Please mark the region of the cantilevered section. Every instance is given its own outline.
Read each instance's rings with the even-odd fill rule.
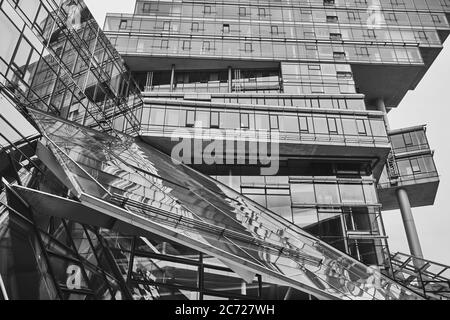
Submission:
[[[389,133],[393,148],[379,182],[378,192],[380,200],[383,206],[383,210],[390,210],[399,209],[396,192],[400,188],[406,190],[412,207],[420,207],[434,204],[440,180],[433,158],[433,152],[430,148],[426,135],[426,126],[419,126],[392,131]]]

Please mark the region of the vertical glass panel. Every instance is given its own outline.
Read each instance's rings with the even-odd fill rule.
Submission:
[[[13,54],[18,41],[20,36],[19,32],[5,15],[4,13],[0,11],[0,28],[1,32],[2,44],[0,47],[0,56],[8,63],[9,63]],[[3,70],[0,69],[0,71],[5,71]]]
[[[376,185],[368,184],[363,184],[363,188],[366,201],[366,203],[370,204],[374,204],[378,203],[377,192],[375,186]]]
[[[196,125],[197,127],[208,128],[210,127],[210,112],[204,111],[197,111],[196,114]]]
[[[280,127],[281,131],[292,132],[299,132],[299,128],[298,117],[296,116],[280,116]]]
[[[327,204],[340,203],[340,201],[338,189],[337,184],[325,184],[317,183],[319,184],[315,184],[315,188],[317,200],[317,202],[323,204]]]
[[[293,223],[297,225],[302,228],[310,226],[312,226],[318,223],[318,219],[317,210],[316,208],[293,208]]]
[[[234,113],[224,112],[220,114],[220,128],[225,129],[234,129],[238,128],[240,121],[239,117],[239,113]]]
[[[271,210],[289,221],[292,222],[291,204],[291,200],[289,196],[290,195],[267,195],[267,207],[270,211]]]
[[[256,129],[259,130],[269,130],[269,119],[268,115],[264,114],[257,114],[255,115]]]
[[[340,184],[339,186],[341,194],[341,198],[343,203],[363,203],[365,202],[362,185],[360,184]]]
[[[157,108],[152,108],[151,111],[150,115],[150,119],[149,124],[151,125],[155,125],[162,126],[164,123],[165,109]]]
[[[314,117],[314,125],[315,133],[318,134],[328,134],[328,130],[327,119],[324,117]]]
[[[180,110],[168,109],[166,111],[166,120],[165,124],[168,126],[179,126],[180,124],[180,115],[181,111]]]
[[[297,203],[302,204],[307,203],[311,204],[316,202],[315,196],[314,187],[313,183],[304,183],[300,184],[291,184],[291,189],[292,203]]]
[[[58,299],[56,288],[51,278],[37,239],[32,227],[13,214],[4,213],[0,218],[0,271],[9,299],[14,300],[41,300]]]

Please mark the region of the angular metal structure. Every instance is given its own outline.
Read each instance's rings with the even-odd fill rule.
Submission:
[[[134,15],[107,15],[104,34],[82,0],[0,0],[0,99],[0,178],[0,299],[323,299],[382,300],[431,298],[395,278],[398,265],[392,265],[380,211],[400,207],[408,225],[412,226],[408,195],[412,197],[412,207],[433,204],[439,180],[423,127],[391,131],[386,112],[397,106],[407,91],[414,88],[436,57],[450,30],[447,19],[450,3],[434,0],[352,4],[342,1],[325,1],[220,3],[213,1],[137,1]],[[412,227],[407,230],[414,250],[421,247]],[[428,189],[420,199],[412,195],[419,187]]]

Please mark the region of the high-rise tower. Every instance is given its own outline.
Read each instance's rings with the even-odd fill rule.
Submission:
[[[28,137],[5,116],[2,123],[14,137],[0,136],[3,180],[0,240],[7,244],[1,255],[10,257],[0,269],[5,294],[19,299],[44,290],[49,298],[178,298],[189,299],[228,298],[270,298],[409,299],[427,295],[423,277],[416,287],[400,279],[400,266],[392,263],[382,219],[382,210],[401,208],[415,269],[425,266],[410,207],[434,204],[439,179],[423,126],[399,130],[390,129],[387,113],[418,83],[441,50],[450,29],[447,18],[450,7],[449,0],[319,1],[137,1],[134,14],[108,14],[102,33],[83,1],[5,1],[1,1],[0,24],[5,43],[0,52],[2,105],[14,106],[38,130]],[[23,291],[25,275],[10,273],[21,263],[30,267],[35,290]],[[21,245],[29,253],[23,262],[14,257]],[[32,251],[43,251],[45,259],[36,262]],[[17,233],[34,237],[25,245]],[[46,267],[50,270],[48,279],[41,276]],[[434,290],[433,298],[446,296]]]

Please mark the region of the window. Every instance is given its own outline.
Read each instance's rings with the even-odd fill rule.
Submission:
[[[211,45],[209,41],[204,41],[202,47],[203,51],[210,51],[211,49]]]
[[[280,127],[282,131],[289,132],[293,132],[297,133],[299,132],[299,128],[298,117],[296,116],[280,116]]]
[[[297,204],[313,204],[316,202],[314,189],[314,185],[311,183],[304,183],[300,184],[291,184],[291,191],[292,203]]]
[[[342,34],[340,33],[330,33],[330,40],[342,40]]]
[[[277,34],[279,34],[279,31],[278,26],[271,26],[271,34],[279,35]]]
[[[308,227],[306,226],[314,225],[318,223],[318,219],[317,210],[316,208],[293,208],[293,222],[300,227]]]
[[[169,21],[164,21],[163,24],[163,30],[166,31],[170,31],[171,27],[171,22]]]
[[[348,19],[351,21],[359,20],[359,13],[354,11],[349,11],[348,14]]]
[[[324,5],[334,5],[335,4],[335,0],[325,0],[323,1]]]
[[[228,24],[223,24],[223,33],[230,33],[230,25]]]
[[[340,79],[352,79],[352,73],[350,72],[338,71],[337,74],[337,78]]]
[[[225,129],[235,129],[239,127],[240,120],[239,113],[231,112],[225,112],[220,114],[220,128]]]
[[[120,22],[119,29],[127,29],[128,25],[127,27],[127,20],[121,20]]]
[[[326,118],[322,117],[316,117],[313,119],[315,132],[317,134],[328,134],[328,127]]]
[[[263,114],[256,114],[255,117],[255,121],[256,129],[259,130],[269,130],[269,119],[267,115]]]
[[[370,29],[368,29],[367,32],[367,37],[372,38],[376,38],[376,35],[374,30]]]
[[[308,121],[307,117],[299,117],[300,128],[300,132],[308,133],[309,131]]]
[[[346,57],[346,53],[344,52],[333,52],[333,58],[339,60],[344,60]]]
[[[340,203],[340,199],[337,185],[335,184],[315,184],[315,191],[317,199],[318,204],[331,204]]]
[[[331,23],[337,23],[338,21],[338,16],[327,16],[326,18],[326,22]]]
[[[149,124],[152,125],[157,125],[162,126],[164,125],[165,109],[156,108],[152,108],[151,111],[150,115],[150,119]]]
[[[418,159],[411,159],[411,166],[413,173],[420,173],[421,171],[419,164]]]
[[[304,33],[304,37],[307,39],[314,39],[315,37],[315,32],[305,31]]]
[[[252,43],[245,43],[245,49],[244,47],[245,52],[252,52],[253,50]]]
[[[361,47],[357,48],[356,54],[358,55],[362,55],[369,56],[369,52],[367,47]]]
[[[182,49],[185,50],[190,50],[191,48],[191,41],[189,40],[184,40],[183,43]]]
[[[266,9],[264,8],[258,8],[258,15],[261,17],[266,17]]]
[[[432,21],[435,23],[441,23],[441,19],[439,15],[437,15],[433,14],[432,17]]]
[[[408,146],[412,146],[413,144],[413,140],[411,134],[412,133],[406,133],[402,136],[404,136],[405,145]]]
[[[196,32],[200,31],[199,30],[199,23],[197,22],[193,22],[191,25],[191,31]]]
[[[367,134],[367,132],[365,124],[363,120],[357,119],[356,122],[357,126],[358,134],[365,135]]]
[[[166,114],[165,125],[168,126],[179,126],[180,114],[180,110],[171,109],[167,109]]]
[[[150,3],[146,2],[144,3],[143,4],[143,13],[151,13],[158,12],[159,10],[159,4],[157,3]]]
[[[386,18],[387,21],[393,22],[397,22],[397,19],[396,14],[391,12],[390,14],[389,12]]]
[[[195,111],[189,110],[188,109],[186,116],[186,127],[194,127],[195,123]]]
[[[427,40],[428,39],[426,33],[423,31],[418,31],[418,35],[419,39],[423,40]]]
[[[163,49],[167,49],[169,46],[169,41],[167,40],[161,40],[161,43],[160,48]]]
[[[207,5],[205,6],[204,7],[204,13],[205,15],[210,14],[212,13],[211,8],[211,6]]]
[[[242,114],[241,115],[241,128],[245,129],[249,129],[250,125],[249,124],[249,114],[244,114],[246,113]]]
[[[308,70],[311,71],[319,71],[321,70],[321,66],[319,65],[308,65]],[[317,72],[310,72],[310,74],[314,74]]]
[[[365,200],[362,185],[360,184],[340,184],[340,191],[343,204],[344,203],[365,203]]]
[[[246,16],[247,14],[247,8],[245,7],[240,7],[239,10],[239,16]]]
[[[328,118],[328,128],[330,133],[333,134],[337,134],[338,132],[336,120],[335,118]]]
[[[391,0],[391,4],[394,6],[404,6],[405,4],[403,0]]]
[[[152,10],[152,6],[151,6],[152,4],[147,2],[145,3],[143,3],[143,13],[150,13]]]
[[[274,115],[271,115],[270,118],[270,129],[275,130],[279,130],[278,116]]]
[[[211,128],[219,128],[219,112],[211,112],[211,116],[210,123]]]

